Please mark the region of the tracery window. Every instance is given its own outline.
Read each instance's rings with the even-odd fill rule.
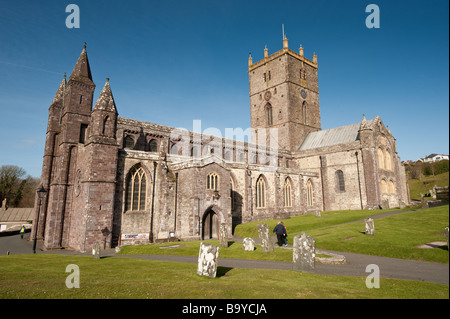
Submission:
[[[283,189],[284,193],[284,206],[287,207],[292,207],[292,188],[291,183],[289,178],[286,178]]]
[[[259,208],[265,208],[266,206],[266,187],[265,182],[263,176],[260,176],[257,181],[256,184],[256,207]]]
[[[126,188],[126,211],[138,211],[146,209],[147,181],[147,177],[145,172],[143,168],[139,165],[132,168],[129,173],[128,176]]]
[[[219,177],[217,173],[213,172],[212,172],[207,175],[207,189],[210,190],[219,190]]]

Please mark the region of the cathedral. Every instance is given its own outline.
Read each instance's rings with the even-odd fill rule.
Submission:
[[[322,131],[319,101],[318,62],[315,53],[311,60],[304,56],[302,47],[296,52],[288,48],[288,39],[284,37],[282,49],[270,55],[266,47],[263,59],[254,63],[251,55],[248,60],[251,125],[251,142],[188,131],[119,116],[120,106],[116,106],[108,77],[97,100],[93,100],[95,88],[85,45],[68,80],[64,77],[49,108],[41,182],[47,193],[41,203],[37,197],[31,238],[43,239],[44,249],[67,249],[86,252],[97,242],[104,248],[128,245],[180,240],[199,240],[217,238],[220,226],[225,224],[229,237],[237,224],[268,219],[283,219],[302,214],[313,214],[322,211],[372,209],[409,205],[409,193],[404,170],[397,152],[396,140],[378,116],[367,120],[363,114],[361,122]]]

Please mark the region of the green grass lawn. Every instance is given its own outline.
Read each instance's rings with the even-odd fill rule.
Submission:
[[[218,267],[218,278],[201,277],[196,274],[196,264],[156,261],[131,258],[103,258],[98,260],[88,256],[76,256],[40,254],[36,255],[22,255],[0,256],[0,298],[106,298],[133,298],[196,299],[241,299],[312,298],[356,298],[360,299],[395,298],[435,298],[449,299],[448,285],[406,280],[380,278],[380,289],[368,289],[365,284],[365,277],[327,276],[293,271],[254,269],[231,269]],[[80,288],[67,289],[65,282],[68,275],[65,270],[68,264],[77,264],[80,270]]]
[[[394,208],[395,209],[375,210],[366,210],[338,211],[322,212],[321,217],[317,217],[314,215],[309,214],[296,216],[288,219],[283,220],[289,234],[294,234],[303,231],[307,231],[328,226],[332,226],[338,224],[355,221],[361,219],[377,214],[393,210],[404,211],[409,210],[409,208],[402,209]],[[235,229],[235,235],[242,237],[258,237],[257,226],[260,223],[267,223],[271,232],[279,220],[264,220],[266,221],[252,222],[238,225]]]
[[[449,225],[449,206],[445,205],[428,209],[405,212],[391,216],[375,219],[375,236],[364,235],[365,222],[356,220],[379,213],[384,211],[351,211],[329,212],[323,213],[321,218],[314,215],[302,215],[285,220],[289,235],[287,243],[292,244],[293,238],[296,232],[304,231],[316,239],[316,248],[321,249],[407,259],[445,263],[449,263],[449,256],[447,247],[431,249],[415,248],[419,245],[435,241],[445,241],[444,229]],[[169,243],[154,245],[126,246],[122,249],[121,254],[144,254],[198,256],[199,245],[200,241]],[[263,253],[258,244],[254,252],[243,251],[241,242],[229,242],[229,248],[220,248],[220,258],[235,258],[286,261],[292,261],[292,250],[276,249],[273,254]],[[236,229],[237,234],[247,237],[258,237],[256,229],[258,222],[239,225]],[[276,225],[277,220],[265,221],[271,229]],[[177,244],[182,247],[171,249],[161,249],[161,247],[172,246]],[[206,241],[215,245],[219,245],[219,241]],[[351,221],[357,221],[353,223],[343,224]]]
[[[436,185],[439,187],[449,186],[449,172],[444,172],[446,173],[439,174],[435,176],[427,176],[420,179],[408,179],[408,183],[410,190],[410,198],[416,200],[421,200],[420,193],[424,194],[429,193],[430,190]],[[428,199],[432,199],[432,197],[428,197]]]
[[[415,260],[445,263],[449,263],[449,254],[447,245],[440,248],[428,249],[416,248],[416,246],[435,241],[441,241],[446,242],[444,230],[449,224],[449,206],[445,205],[424,210],[411,211],[374,220],[375,228],[375,236],[370,236],[363,233],[365,226],[364,222],[360,222],[336,226],[311,229],[307,233],[315,238],[317,247],[325,249],[358,253],[381,256]]]

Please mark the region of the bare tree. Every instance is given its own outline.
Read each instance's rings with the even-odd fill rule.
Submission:
[[[23,190],[27,181],[23,178],[26,173],[24,169],[14,165],[4,165],[0,167],[0,202],[2,202],[6,197],[7,203],[13,206],[17,206],[21,199],[23,195]]]

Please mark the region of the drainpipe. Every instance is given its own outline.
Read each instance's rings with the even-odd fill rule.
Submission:
[[[176,180],[175,191],[175,199],[174,220],[174,234],[176,233],[176,229],[177,213],[177,203],[178,185],[178,172],[176,172],[175,175]]]
[[[152,198],[151,215],[150,235],[150,242],[153,242],[153,224],[154,206],[155,191],[156,177],[156,171],[157,163],[155,162],[153,162],[154,169],[153,180]]]
[[[363,206],[362,197],[361,186],[360,177],[359,166],[358,153],[356,150],[355,154],[356,158],[357,171],[358,181],[359,190],[360,200],[360,204],[361,210],[363,210]],[[362,153],[362,150],[361,151]]]
[[[323,207],[323,211],[326,211],[325,198],[325,194],[324,187],[325,187],[323,179],[323,160],[322,156],[319,156],[320,162],[320,168],[321,178],[322,188],[321,186],[322,192],[322,197]]]

